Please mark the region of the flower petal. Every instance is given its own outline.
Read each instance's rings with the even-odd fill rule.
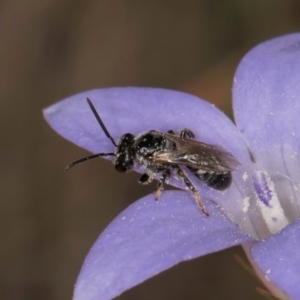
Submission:
[[[95,243],[87,257],[76,284],[74,300],[83,300],[110,299],[115,297],[124,291],[165,270],[181,262],[252,240],[252,239],[245,235],[209,201],[204,201],[211,214],[210,217],[205,217],[197,207],[194,198],[187,193],[178,191],[165,191],[159,201],[154,201],[153,195],[149,195],[134,203],[124,211],[108,226]]]
[[[296,33],[270,40],[259,45],[253,49],[244,57],[237,70],[233,89],[235,118],[237,125],[244,136],[254,159],[258,171],[267,172],[275,186],[274,196],[278,197],[280,203],[285,215],[282,215],[282,223],[286,223],[285,218],[290,222],[296,220],[300,215],[300,157],[299,153],[300,143],[300,124],[299,120],[300,106],[300,33]]]
[[[110,134],[117,140],[125,133],[129,132],[135,135],[154,129],[159,131],[166,132],[171,129],[177,132],[187,127],[195,133],[196,140],[211,144],[219,145],[231,153],[243,164],[233,172],[234,184],[228,189],[222,192],[208,188],[192,174],[186,171],[201,195],[210,199],[222,206],[232,220],[251,235],[256,236],[251,219],[247,214],[248,206],[244,203],[252,193],[249,182],[251,177],[250,171],[251,163],[248,151],[245,146],[240,134],[234,125],[224,114],[211,104],[191,95],[180,92],[155,88],[112,88],[93,90],[72,96],[51,106],[44,110],[45,117],[54,130],[72,142],[92,152],[112,152],[114,147],[110,140],[105,136],[86,102],[88,96],[94,104]],[[186,188],[182,182],[173,178],[169,183],[182,188]],[[139,168],[135,170],[142,172]]]
[[[234,112],[237,125],[245,137],[256,161],[263,164],[265,160],[268,162],[275,159],[269,153],[269,147],[288,144],[291,147],[299,147],[300,143],[300,122],[298,122],[300,109],[300,33],[296,33],[273,39],[259,45],[250,51],[242,60],[238,68],[235,76],[233,93],[234,103]]]
[[[263,272],[268,280],[275,284],[278,288],[292,299],[300,299],[299,271],[300,265],[300,220],[298,220],[283,229],[282,231],[263,241],[255,243],[251,250],[251,254],[255,262]]]
[[[86,91],[67,98],[45,109],[44,116],[53,129],[70,141],[94,153],[100,152],[111,152],[114,148],[113,144],[105,136],[86,102],[87,97],[91,99],[111,135],[117,140],[125,133],[129,132],[135,135],[155,129],[159,131],[166,132],[171,129],[177,131],[187,128],[191,129],[201,141],[222,146],[230,152],[239,157],[244,155],[240,136],[233,123],[220,111],[213,105],[194,96],[181,92],[156,88],[144,88],[127,87],[123,88],[109,88]]]

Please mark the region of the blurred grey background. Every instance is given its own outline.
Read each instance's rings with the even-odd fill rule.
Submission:
[[[122,0],[102,1],[78,0],[1,0],[0,5],[0,73],[1,162],[0,257],[0,298],[6,300],[71,299],[75,281],[85,257],[96,238],[109,222],[130,203],[154,190],[154,186],[142,187],[137,184],[138,175],[133,173],[126,176],[117,174],[109,162],[98,159],[64,173],[64,167],[71,161],[87,155],[85,151],[64,140],[51,130],[42,118],[41,109],[62,98],[80,91],[100,87],[128,85],[162,87],[183,90],[197,95],[212,102],[231,115],[231,87],[234,71],[243,55],[258,43],[270,38],[299,30],[300,26],[300,1],[258,0],[247,1],[239,0],[172,0]],[[153,278],[120,296],[119,300],[158,299],[263,299],[254,289],[259,285],[233,258],[234,253],[242,255],[241,249],[237,247],[182,264]]]

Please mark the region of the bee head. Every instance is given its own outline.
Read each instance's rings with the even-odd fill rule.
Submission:
[[[127,133],[122,136],[120,140],[116,149],[115,158],[114,163],[116,171],[124,173],[128,172],[132,170],[134,166],[134,159],[133,154],[132,147],[134,143],[134,139],[135,139],[134,135]]]

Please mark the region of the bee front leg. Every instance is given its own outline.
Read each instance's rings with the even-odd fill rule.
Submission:
[[[208,217],[209,215],[206,211],[201,199],[200,195],[197,190],[196,188],[189,179],[182,169],[178,166],[173,166],[173,168],[176,172],[179,178],[183,181],[190,191],[192,191],[194,197],[198,206],[204,214],[205,215]]]
[[[138,181],[139,184],[145,185],[150,184],[153,180],[153,176],[149,176],[149,175],[145,173],[145,174],[142,175]]]
[[[160,198],[162,190],[163,190],[165,185],[170,178],[171,177],[171,173],[170,170],[167,170],[163,172],[161,177],[158,182],[157,189],[155,193],[155,200],[158,200]]]

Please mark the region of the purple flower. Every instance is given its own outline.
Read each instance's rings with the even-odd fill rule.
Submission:
[[[165,191],[156,203],[153,193],[135,202],[113,220],[100,236],[87,256],[76,284],[74,300],[110,299],[177,263],[240,244],[244,245],[250,259],[270,289],[280,298],[300,299],[300,193],[300,34],[296,33],[271,40],[257,46],[244,57],[236,72],[233,89],[233,104],[236,126],[214,106],[194,96],[170,90],[147,88],[113,88],[93,90],[74,95],[45,109],[45,117],[53,129],[69,140],[93,153],[114,151],[114,146],[102,131],[86,102],[87,96],[91,99],[110,133],[117,141],[123,133],[129,132],[136,135],[153,129],[164,132],[171,129],[176,131],[188,128],[194,132],[197,140],[210,144],[222,146],[241,163],[233,173],[233,184],[226,191],[218,191],[208,187],[186,170],[199,192],[210,216],[206,217],[198,208],[190,192],[182,191]],[[170,184],[185,189],[184,183],[172,178]]]

